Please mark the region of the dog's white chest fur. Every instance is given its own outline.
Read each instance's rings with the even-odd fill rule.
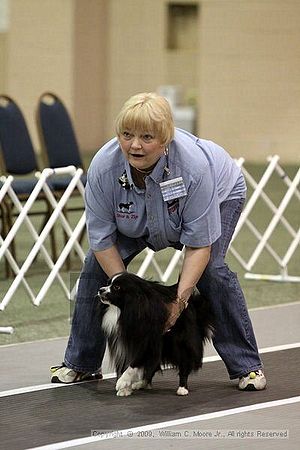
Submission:
[[[118,329],[118,321],[120,314],[120,309],[114,305],[110,305],[105,313],[103,317],[102,324],[102,328],[106,335],[107,336],[115,335],[117,333]]]

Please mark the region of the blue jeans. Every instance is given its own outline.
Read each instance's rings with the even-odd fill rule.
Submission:
[[[243,207],[244,199],[237,199],[223,202],[220,207],[222,228],[222,233],[220,237],[212,246],[210,260],[202,276],[197,285],[198,289],[209,299],[215,319],[215,332],[213,340],[214,346],[224,362],[228,371],[230,379],[237,378],[247,373],[262,368],[254,333],[244,297],[239,283],[236,274],[232,272],[224,261],[229,244]],[[96,372],[101,366],[106,344],[100,325],[102,307],[96,295],[100,287],[107,285],[107,276],[101,268],[91,250],[87,254],[80,277],[71,332],[65,355],[65,361],[66,366],[80,372]],[[125,268],[137,254],[133,254],[124,261]]]

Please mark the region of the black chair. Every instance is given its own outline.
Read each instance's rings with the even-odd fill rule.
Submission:
[[[10,174],[16,177],[12,184],[12,188],[17,195],[20,201],[26,201],[34,188],[38,181],[36,177],[28,176],[39,169],[37,160],[32,143],[24,117],[20,109],[14,100],[10,97],[6,95],[0,95],[0,139],[1,157],[0,161],[2,173],[6,175]],[[13,222],[14,211],[12,202],[9,196],[5,196],[3,204],[2,219],[6,221],[3,227],[4,237]],[[41,210],[30,211],[30,215],[40,215],[44,216],[43,226],[49,218],[52,212],[52,207],[42,191],[36,199],[42,202],[46,206]],[[57,259],[54,229],[52,228],[50,235],[51,248],[53,260]],[[10,249],[15,258],[15,249],[13,243]],[[52,188],[50,181],[48,185]]]
[[[51,168],[65,167],[72,165],[78,168],[84,168],[72,122],[69,114],[61,99],[56,95],[47,91],[41,95],[39,99],[37,111],[37,125],[43,152],[46,159],[46,165]],[[69,179],[65,178],[58,180],[53,179],[54,189],[64,188]],[[82,175],[81,180],[85,186],[86,180],[86,174]]]
[[[81,157],[78,143],[70,116],[65,106],[60,98],[52,92],[45,92],[39,98],[36,117],[39,136],[46,165],[51,168],[65,167],[71,165],[84,170],[83,162]],[[65,190],[72,177],[58,176],[52,179],[53,186],[56,191]],[[66,217],[69,211],[84,211],[84,203],[72,205],[69,203],[63,210]],[[85,187],[86,181],[86,172],[81,177],[81,181]],[[73,192],[72,197],[77,197],[79,193],[76,188]],[[84,228],[78,242],[82,242],[85,232]],[[67,267],[70,267],[70,262],[67,258]]]

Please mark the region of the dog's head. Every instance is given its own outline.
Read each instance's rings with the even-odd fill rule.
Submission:
[[[134,274],[126,272],[123,272],[114,276],[109,282],[108,286],[100,288],[98,294],[102,303],[108,306],[112,306],[118,309],[119,313],[118,317],[121,324],[123,334],[134,336],[137,340],[149,332],[150,335],[154,334],[161,335],[163,331],[168,315],[168,311],[165,303],[169,303],[175,298],[176,292],[176,286],[164,286],[154,281],[145,280]]]
[[[147,309],[149,305],[151,308],[155,305],[167,302],[168,303],[175,298],[176,287],[164,286],[154,281],[145,280],[134,274],[125,272],[114,275],[109,282],[108,286],[100,288],[98,295],[102,303],[109,305],[111,304],[116,306],[122,310],[125,305],[127,306],[134,305],[135,308],[140,308]]]
[[[108,286],[100,288],[98,294],[102,303],[109,305],[114,305],[121,309],[125,302],[127,298],[136,297],[142,279],[135,275],[127,272],[124,272],[117,274],[110,279]]]

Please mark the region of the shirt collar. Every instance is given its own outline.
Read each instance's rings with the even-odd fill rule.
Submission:
[[[167,160],[166,155],[163,154],[157,163],[153,170],[149,176],[154,182],[159,183],[164,180],[163,179],[165,174],[165,169],[167,162]],[[127,176],[128,181],[131,186],[133,185],[136,189],[136,187],[133,182],[132,176],[131,174],[130,165],[127,159],[125,158],[124,157],[125,163],[125,169]],[[138,192],[142,189],[137,188]]]

